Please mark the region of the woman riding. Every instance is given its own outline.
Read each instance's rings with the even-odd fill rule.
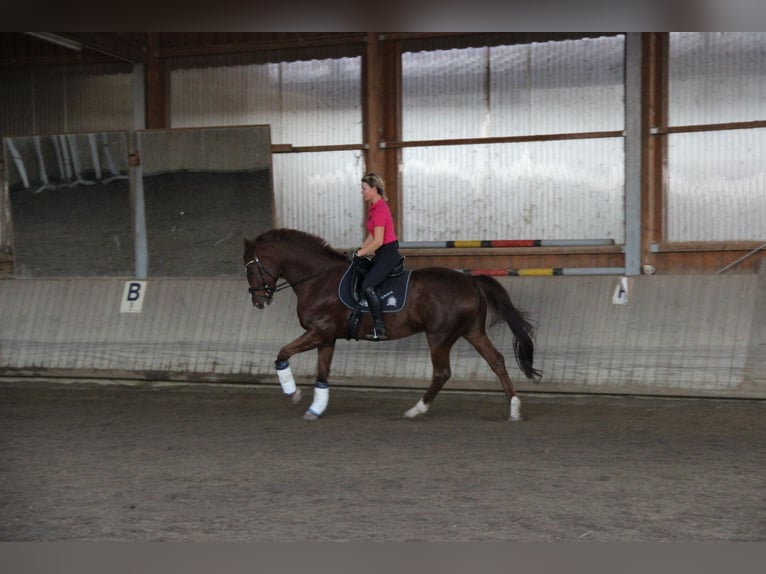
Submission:
[[[364,199],[369,205],[366,226],[368,235],[362,245],[355,253],[355,257],[372,257],[372,264],[363,281],[362,288],[373,322],[373,331],[365,337],[375,341],[388,339],[384,323],[381,303],[376,288],[401,260],[398,241],[395,233],[393,217],[387,203],[388,199],[385,193],[385,183],[379,175],[368,173],[361,180],[361,189]]]

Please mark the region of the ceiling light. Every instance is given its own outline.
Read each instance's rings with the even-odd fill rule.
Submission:
[[[45,41],[77,51],[81,51],[83,47],[81,43],[56,34],[48,32],[25,32],[29,35]]]

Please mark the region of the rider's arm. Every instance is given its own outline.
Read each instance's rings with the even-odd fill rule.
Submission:
[[[373,234],[369,235],[357,252],[357,255],[361,257],[374,255],[375,251],[383,244],[384,232],[384,226],[374,227]]]

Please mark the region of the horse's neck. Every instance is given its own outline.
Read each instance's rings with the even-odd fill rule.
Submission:
[[[315,258],[307,257],[299,257],[283,260],[282,265],[282,269],[283,275],[286,281],[291,284],[299,284],[317,276],[333,268],[340,268],[339,261],[320,256]]]

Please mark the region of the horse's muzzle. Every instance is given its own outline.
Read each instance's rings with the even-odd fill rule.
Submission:
[[[272,297],[269,296],[257,295],[253,293],[251,298],[253,306],[261,310],[272,303]]]
[[[263,309],[267,305],[271,304],[273,296],[273,290],[267,286],[258,288],[251,287],[247,290],[251,296],[252,304],[259,309]]]
[[[259,296],[258,296],[253,295],[251,299],[252,301],[252,305],[258,309],[264,309],[267,304],[270,304],[270,300],[264,298]]]

